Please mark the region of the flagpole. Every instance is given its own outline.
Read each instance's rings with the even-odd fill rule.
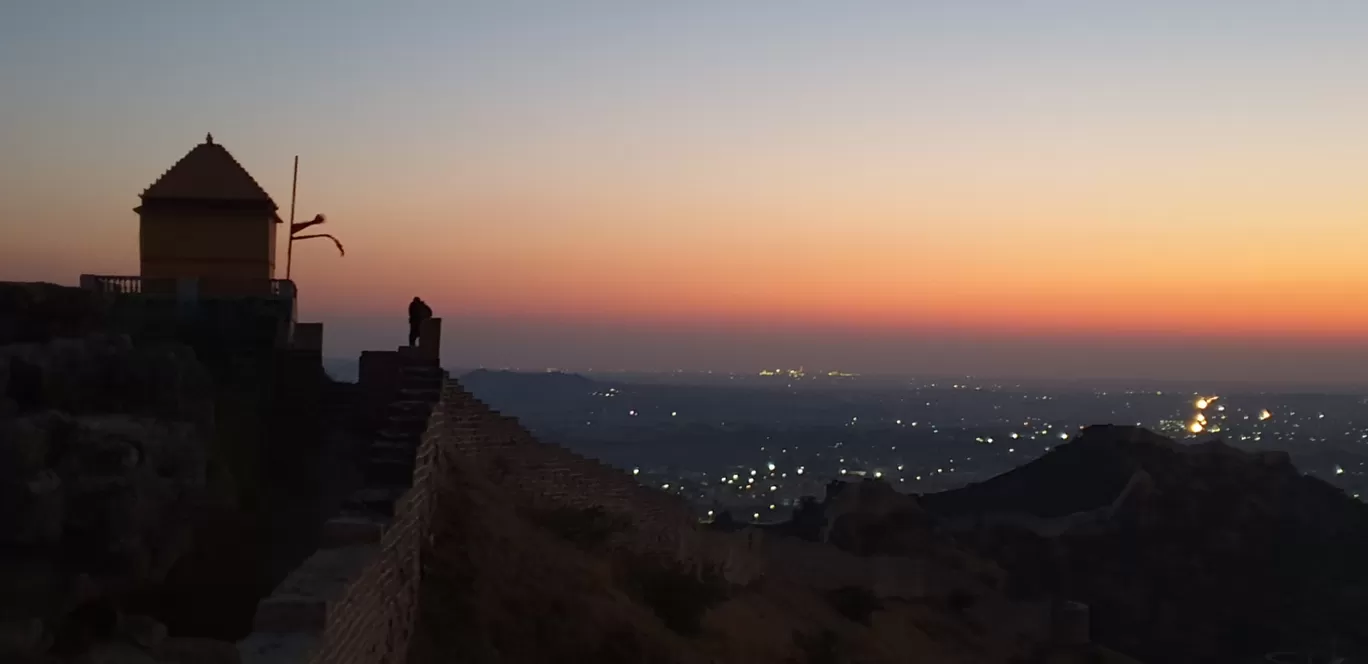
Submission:
[[[290,280],[292,264],[292,252],[294,236],[295,209],[296,203],[297,186],[299,158],[297,154],[294,158],[291,199],[290,205],[289,222],[287,229],[288,242],[287,247],[287,264],[286,281]]]

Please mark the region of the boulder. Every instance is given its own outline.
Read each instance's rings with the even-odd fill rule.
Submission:
[[[230,642],[200,638],[167,638],[154,653],[157,661],[167,664],[238,664],[242,661],[237,645]]]
[[[206,376],[188,352],[171,347],[135,349],[123,337],[61,338],[47,343],[0,346],[0,375],[7,376],[5,403],[17,406],[0,411],[0,546],[12,552],[0,567],[0,619],[42,618],[57,619],[72,606],[69,588],[75,575],[86,574],[96,596],[158,580],[185,551],[205,487],[213,399]]]
[[[22,661],[36,657],[47,648],[46,632],[42,619],[30,618],[20,620],[0,621],[0,661]]]
[[[120,636],[126,640],[148,651],[155,651],[161,647],[167,637],[167,629],[165,625],[153,618],[143,615],[120,615],[117,629]]]
[[[0,345],[46,341],[58,337],[82,336],[102,328],[106,324],[110,302],[95,292],[47,283],[11,282],[0,282],[0,309],[5,315],[0,317]]]
[[[78,338],[62,338],[43,343],[18,344],[0,347],[0,397],[10,404],[6,409],[27,412],[55,410],[76,414],[97,413],[137,414],[178,421],[188,421],[206,427],[212,424],[212,386],[207,373],[187,346],[168,344],[134,347],[127,336],[101,334]]]
[[[96,644],[73,660],[77,664],[158,664],[157,660],[146,651],[134,645],[121,642],[105,642]]]

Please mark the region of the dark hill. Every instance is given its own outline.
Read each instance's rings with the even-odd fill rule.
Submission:
[[[593,408],[595,404],[593,392],[607,388],[581,375],[559,372],[529,372],[495,371],[480,369],[461,376],[460,381],[474,395],[497,410],[516,414],[530,427],[536,429],[548,423],[556,422],[567,412],[581,412]]]
[[[1117,497],[1137,470],[1143,469],[1146,459],[1166,453],[1175,443],[1145,430],[1132,427],[1096,426],[1084,430],[1073,442],[1060,446],[1039,459],[984,482],[951,491],[923,496],[922,504],[932,511],[944,515],[1000,511],[1021,512],[1045,518],[1051,518],[1104,507]]]
[[[534,392],[538,394],[571,392],[576,394],[592,389],[595,382],[581,375],[562,372],[521,372],[497,370],[477,369],[460,377],[462,384],[471,387],[478,386],[478,388],[491,393],[508,393],[523,396]]]
[[[1338,649],[1341,654],[1368,654],[1368,507],[1322,481],[1300,474],[1283,453],[1248,454],[1218,442],[1185,446],[1135,427],[1092,427],[1036,461],[987,482],[922,498],[926,510],[964,529],[966,515],[1016,514],[1049,519],[1093,510],[1089,518],[1071,520],[1061,534],[1042,533],[1029,518],[1020,521],[983,519],[961,537],[1008,569],[1014,592],[1027,596],[1063,596],[1092,605],[1094,635],[1099,642],[1150,662],[1240,662],[1276,650]],[[1132,491],[1111,510],[1106,509],[1129,483]]]

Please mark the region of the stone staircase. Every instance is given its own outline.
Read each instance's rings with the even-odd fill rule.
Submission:
[[[258,604],[252,634],[238,645],[243,662],[335,661],[318,649],[342,640],[339,635],[351,632],[373,634],[385,631],[383,626],[339,625],[339,618],[357,613],[349,609],[358,603],[382,601],[400,588],[417,588],[404,572],[411,566],[416,577],[416,546],[399,532],[410,525],[399,521],[418,517],[396,512],[414,512],[410,490],[414,488],[419,449],[435,404],[439,401],[447,375],[434,360],[401,351],[397,357],[395,388],[372,437],[360,455],[362,487],[344,498],[340,510],[323,524],[319,549]],[[348,644],[350,662],[396,662],[402,647],[358,636],[355,644]],[[396,504],[409,495],[407,510],[396,510]],[[381,617],[381,611],[363,611]]]
[[[345,500],[340,514],[324,524],[324,546],[348,543],[358,532],[357,523],[374,523],[373,540],[377,542],[384,522],[394,516],[394,502],[412,486],[418,448],[434,404],[439,400],[446,374],[436,363],[414,359],[406,361],[398,370],[400,377],[395,399],[388,404],[383,423],[361,455],[363,487]]]

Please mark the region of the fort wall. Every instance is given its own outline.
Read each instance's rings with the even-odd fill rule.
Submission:
[[[764,571],[758,532],[727,534],[701,529],[690,506],[678,497],[644,487],[629,474],[563,448],[538,441],[513,418],[494,411],[445,376],[430,357],[404,352],[363,355],[361,389],[365,400],[393,399],[388,406],[371,406],[382,420],[366,461],[366,486],[347,501],[343,511],[325,524],[322,547],[288,575],[258,607],[252,635],[238,644],[243,662],[341,662],[396,663],[405,661],[418,617],[422,549],[436,517],[435,495],[442,482],[455,481],[453,469],[484,474],[511,492],[513,500],[528,508],[600,508],[632,524],[614,543],[694,570],[721,574],[731,583],[746,584]]]

